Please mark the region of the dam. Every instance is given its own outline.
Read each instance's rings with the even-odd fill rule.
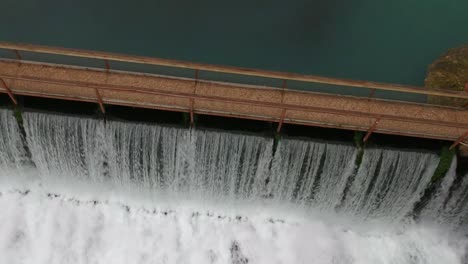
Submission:
[[[130,122],[86,116],[24,110],[20,116],[10,109],[0,109],[0,205],[4,208],[1,246],[11,248],[1,259],[11,263],[36,261],[46,263],[109,261],[115,263],[150,263],[154,260],[170,263],[188,262],[225,263],[240,263],[280,261],[286,263],[315,259],[320,263],[441,263],[463,263],[468,243],[468,175],[459,173],[456,159],[452,159],[442,178],[433,179],[444,157],[433,151],[369,146],[363,151],[352,143],[288,137],[277,140],[271,136],[193,127]],[[65,243],[74,246],[58,250]],[[114,248],[123,248],[121,252],[113,252]],[[37,251],[38,246],[46,251]]]
[[[463,257],[468,227],[468,176],[457,175],[455,159],[435,192],[421,203],[425,191],[430,185],[440,157],[432,152],[376,148],[367,148],[360,164],[356,165],[358,150],[351,144],[294,139],[283,139],[273,151],[273,138],[218,131],[103,120],[93,118],[33,112],[24,112],[22,124],[23,134],[11,110],[1,110],[0,149],[1,205],[8,208],[2,216],[2,244],[16,247],[14,255],[1,257],[7,260],[26,260],[33,258],[48,262],[108,260],[119,263],[134,260],[145,263],[155,259],[172,262],[187,261],[246,263],[247,259],[258,262],[276,260],[295,262],[305,258],[315,258],[324,262],[354,263],[371,263],[389,260],[404,263],[459,262]],[[124,234],[135,246],[125,246],[125,255],[107,252],[125,242],[111,235],[116,232]],[[26,253],[35,247],[35,243],[46,243],[53,254]],[[187,236],[206,241],[201,245],[179,241]],[[55,250],[62,242],[77,244],[63,252]],[[55,220],[46,223],[47,233],[36,222],[46,218]],[[225,235],[207,236],[212,229]],[[262,251],[251,251],[260,244]],[[444,229],[436,228],[440,223]]]
[[[424,3],[359,1],[232,2],[126,1],[24,1],[0,2],[0,102],[0,263],[214,263],[218,264],[289,263],[395,263],[413,264],[468,263],[468,81],[462,74],[458,84],[429,85],[429,72],[423,86],[424,70],[439,55],[445,68],[452,53],[441,53],[467,42],[465,1],[428,2]]]
[[[400,100],[392,92],[463,99],[468,97],[464,92],[432,91],[409,86],[346,80],[170,61],[113,54],[18,44],[0,43],[4,56],[0,62],[1,92],[8,96],[9,106],[0,110],[0,175],[2,183],[0,198],[3,208],[10,208],[4,216],[2,246],[17,248],[2,258],[9,263],[37,260],[49,263],[106,261],[115,263],[160,261],[170,263],[189,262],[218,263],[261,263],[279,260],[285,263],[297,263],[305,259],[316,259],[321,263],[463,263],[468,245],[468,174],[455,159],[428,149],[403,149],[374,145],[363,147],[376,133],[442,140],[451,154],[464,142],[468,129],[467,109]],[[113,106],[161,110],[165,113],[185,113],[188,125],[129,122],[113,118],[107,110]],[[280,136],[285,125],[342,129],[361,133],[355,142]],[[204,115],[269,123],[271,134],[222,131],[228,119],[217,125],[221,130],[199,127],[196,118]],[[57,113],[53,102],[45,112],[17,106],[30,98],[48,98],[60,101],[83,102],[76,114]],[[152,73],[110,68],[119,62],[158,66],[157,71]],[[342,89],[311,91],[290,88],[296,81]],[[50,244],[47,254],[27,252],[38,247],[34,243]],[[124,232],[134,247],[112,236]],[[47,233],[38,225],[38,219],[56,219],[47,223]],[[101,114],[81,115],[89,105]],[[63,244],[78,243],[62,252],[55,250]],[[108,251],[123,246],[125,254]],[[216,74],[232,75],[221,80]],[[355,94],[341,95],[343,89]],[[204,244],[191,243],[191,237]],[[76,63],[76,58],[87,60]]]

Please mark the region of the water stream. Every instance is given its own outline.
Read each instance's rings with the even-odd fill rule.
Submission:
[[[468,178],[455,174],[456,162],[415,218],[412,212],[429,185],[439,159],[435,153],[381,148],[367,148],[360,167],[355,166],[356,152],[354,146],[341,143],[282,138],[274,153],[272,138],[253,135],[101,120],[88,118],[28,112],[23,115],[23,136],[11,110],[0,110],[0,247],[0,263],[398,263],[462,263],[468,251]]]

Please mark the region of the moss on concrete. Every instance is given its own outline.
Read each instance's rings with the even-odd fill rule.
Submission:
[[[444,177],[450,168],[452,161],[455,156],[456,150],[449,150],[449,146],[447,145],[442,147],[440,154],[440,160],[438,165],[431,179],[431,181],[426,188],[421,198],[414,206],[413,212],[412,214],[415,219],[419,218],[421,211],[435,194],[435,193],[440,186]]]
[[[355,131],[354,134],[354,138],[353,136],[354,143],[358,151],[357,154],[355,162],[355,165],[359,167],[362,162],[363,157],[364,153],[364,141],[363,143],[364,132],[360,131]]]
[[[23,118],[21,110],[19,107],[15,107],[13,111],[14,111],[14,115],[16,119],[19,126],[22,127],[23,125]]]
[[[182,122],[184,126],[189,127],[190,125],[190,114],[185,112],[182,113],[183,120]]]
[[[273,151],[272,153],[274,154],[275,153],[281,139],[281,134],[279,133],[275,133],[274,136]]]
[[[468,45],[466,45],[461,47],[452,49],[447,52],[431,64],[428,69],[425,81],[425,87],[429,89],[439,89],[457,91],[461,91],[465,90],[465,86],[468,82]],[[462,107],[468,107],[468,100],[436,96],[429,96],[428,101],[429,103]]]
[[[450,168],[452,161],[455,156],[456,151],[455,149],[451,150],[450,151],[448,146],[444,146],[441,151],[440,154],[440,160],[438,165],[431,180],[432,182],[436,182],[442,179]]]

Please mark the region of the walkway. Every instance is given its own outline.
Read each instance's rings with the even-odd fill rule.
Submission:
[[[0,92],[7,93],[15,104],[15,95],[22,95],[88,102],[96,102],[104,113],[106,104],[158,109],[190,113],[192,121],[194,114],[205,114],[277,122],[279,131],[284,123],[367,131],[366,141],[372,132],[456,141],[457,144],[468,135],[468,113],[466,109],[414,103],[375,98],[375,94],[381,91],[418,95],[426,95],[468,99],[468,93],[433,90],[429,91],[424,88],[391,84],[330,78],[325,77],[202,64],[145,57],[130,56],[118,54],[9,43],[0,43]],[[360,90],[360,96],[339,95],[334,88],[338,86],[343,90]],[[321,86],[321,92],[304,91],[303,87],[309,85]]]

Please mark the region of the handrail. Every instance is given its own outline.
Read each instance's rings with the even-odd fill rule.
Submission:
[[[87,58],[126,62],[180,68],[241,75],[272,78],[284,80],[290,80],[343,86],[372,89],[394,91],[408,93],[468,99],[468,93],[461,91],[453,91],[436,89],[431,90],[421,87],[403,85],[368,81],[334,78],[312,75],[307,75],[294,73],[273,71],[227,66],[223,66],[190,62],[183,61],[149,57],[128,55],[97,51],[92,51],[75,49],[27,44],[21,44],[4,42],[0,42],[0,48],[15,51],[24,51]]]

